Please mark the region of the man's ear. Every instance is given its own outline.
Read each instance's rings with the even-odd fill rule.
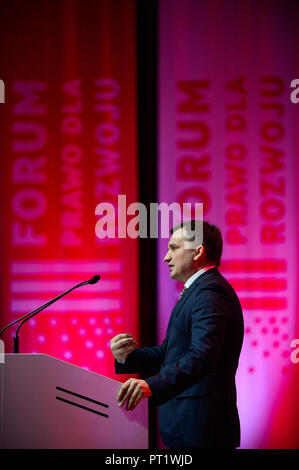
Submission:
[[[202,257],[205,253],[205,249],[203,245],[199,245],[195,248],[194,252],[194,256],[193,257],[195,261],[199,261],[197,260],[202,259]]]

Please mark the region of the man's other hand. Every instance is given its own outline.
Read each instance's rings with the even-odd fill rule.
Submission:
[[[152,393],[149,386],[146,381],[133,378],[131,378],[124,383],[123,383],[119,390],[117,395],[117,399],[120,407],[127,401],[126,410],[134,410],[143,397],[144,398],[152,396]]]

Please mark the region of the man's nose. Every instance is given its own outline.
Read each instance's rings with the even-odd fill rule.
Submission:
[[[169,251],[168,251],[165,256],[164,259],[165,263],[166,262],[170,261],[171,258],[170,255]]]

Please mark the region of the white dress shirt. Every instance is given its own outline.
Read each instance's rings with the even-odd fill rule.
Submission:
[[[196,272],[189,278],[187,280],[184,285],[184,287],[189,288],[194,281],[201,275],[205,272],[209,270],[210,269],[215,268],[215,266],[208,266],[201,269]]]

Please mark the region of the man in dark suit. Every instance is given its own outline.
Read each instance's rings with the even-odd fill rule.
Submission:
[[[222,237],[218,228],[204,221],[202,228],[202,240],[191,248],[185,245],[194,229],[194,220],[181,224],[173,229],[164,260],[169,265],[171,278],[184,283],[184,288],[180,297],[172,312],[165,338],[161,346],[138,348],[135,340],[128,334],[119,334],[111,340],[111,349],[116,360],[115,365],[117,373],[141,373],[148,377],[144,380],[131,378],[120,387],[118,398],[120,407],[127,401],[127,409],[134,409],[142,398],[149,397],[158,407],[159,423],[162,438],[167,447],[234,448],[240,446],[240,426],[236,400],[235,376],[243,339],[243,319],[241,307],[235,291],[218,270],[222,253]]]

